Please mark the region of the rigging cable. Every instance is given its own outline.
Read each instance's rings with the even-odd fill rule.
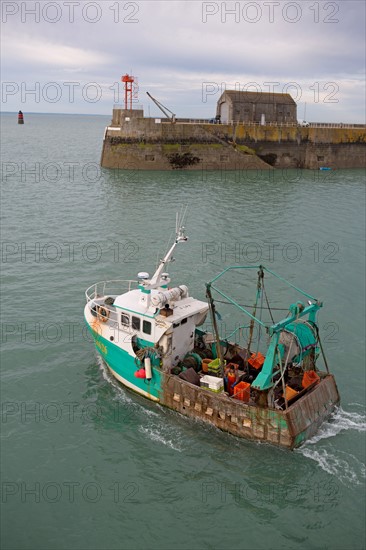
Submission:
[[[266,292],[264,284],[264,279],[262,284],[263,288],[263,292],[265,296],[266,301],[268,309],[271,319],[271,320],[274,325],[275,322],[272,313],[269,303],[268,297]]]

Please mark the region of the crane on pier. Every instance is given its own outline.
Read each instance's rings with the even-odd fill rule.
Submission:
[[[162,104],[157,100],[148,92],[146,92],[147,94],[150,98],[157,106],[170,121],[173,125],[176,121],[176,115],[169,109]]]

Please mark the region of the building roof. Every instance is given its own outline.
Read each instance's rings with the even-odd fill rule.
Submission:
[[[246,102],[251,103],[276,103],[285,104],[296,105],[296,103],[290,94],[286,93],[253,92],[242,91],[236,90],[226,90],[219,99],[219,103],[223,100],[224,96],[229,96],[233,103],[238,102],[242,103]]]

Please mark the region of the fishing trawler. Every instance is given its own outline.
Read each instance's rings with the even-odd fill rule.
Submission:
[[[314,435],[338,404],[340,399],[334,377],[329,371],[318,329],[317,315],[322,303],[264,266],[233,266],[226,269],[206,285],[207,302],[192,298],[186,285],[170,287],[171,281],[166,269],[178,244],[188,241],[184,229],[177,219],[175,240],[151,278],[147,272],[138,273],[137,280],[121,281],[117,280],[97,282],[86,290],[85,320],[94,340],[97,349],[114,377],[124,385],[145,397],[189,417],[210,423],[220,429],[240,437],[273,444],[290,449],[295,448]],[[232,273],[238,275],[255,274],[255,295],[252,311],[219,288],[219,282]],[[266,278],[274,278],[300,297],[292,303],[277,321],[273,318],[281,308],[271,308],[265,286]],[[249,320],[247,325],[240,325],[227,337],[220,336],[217,303],[233,307]],[[259,351],[259,339],[254,338],[254,327],[266,340],[266,350]],[[245,346],[238,342],[244,329],[248,331],[248,341]],[[203,330],[203,324],[210,314],[212,330]],[[323,369],[317,366],[318,359],[322,359]],[[263,311],[270,314],[269,321],[264,318]]]

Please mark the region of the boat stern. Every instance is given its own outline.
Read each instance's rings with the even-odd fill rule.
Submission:
[[[320,427],[331,415],[340,402],[340,397],[334,376],[328,373],[313,389],[283,412],[288,428],[291,441],[291,448],[296,448],[316,434]]]

